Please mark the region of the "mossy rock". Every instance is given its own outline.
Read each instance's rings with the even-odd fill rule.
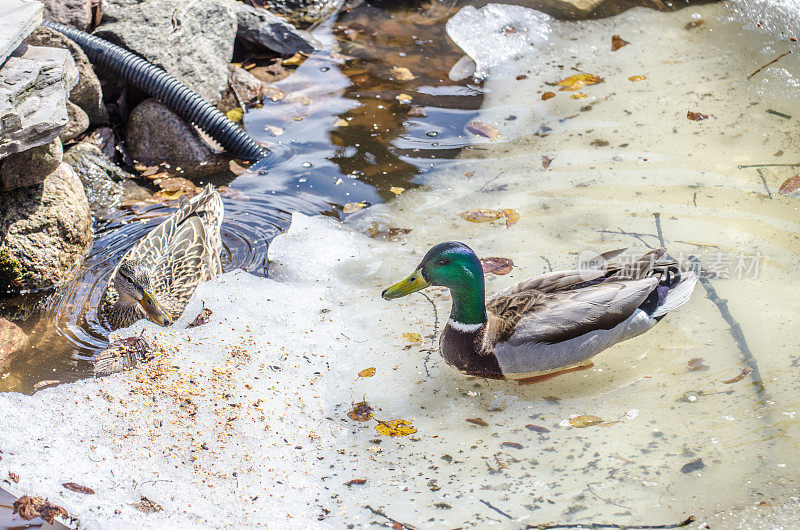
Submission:
[[[30,273],[26,271],[19,261],[12,256],[6,248],[0,248],[0,294],[9,294],[18,293],[25,284],[31,277]]]

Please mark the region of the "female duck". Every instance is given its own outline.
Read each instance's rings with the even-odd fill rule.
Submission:
[[[659,262],[666,249],[660,248],[649,251],[636,261],[624,267],[605,262],[595,268],[550,272],[509,287],[484,302],[484,279],[480,261],[469,247],[459,242],[445,242],[431,248],[415,271],[407,278],[385,290],[382,295],[386,300],[402,297],[432,285],[449,287],[452,298],[451,315],[440,339],[440,351],[446,362],[464,373],[489,378],[537,381],[563,373],[591,367],[591,363],[580,365],[608,347],[646,332],[670,311],[688,301],[698,278],[691,272],[680,272],[673,262]]]

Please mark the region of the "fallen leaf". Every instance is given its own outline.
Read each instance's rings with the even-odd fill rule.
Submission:
[[[550,166],[553,159],[543,155],[541,158],[542,160],[542,165],[543,169],[548,169]]]
[[[393,238],[402,235],[404,235],[411,232],[411,229],[405,228],[391,227],[381,230],[371,227],[367,232],[370,237],[375,238]]]
[[[525,426],[528,430],[541,433],[546,433],[551,431],[545,427],[531,424],[529,424]]]
[[[486,427],[490,425],[487,422],[480,418],[467,418],[465,421],[479,426]]]
[[[619,34],[612,36],[611,43],[611,51],[616,51],[625,46],[629,45],[630,43],[621,38]]]
[[[15,473],[9,471],[8,474],[8,476],[9,480],[15,483],[18,483],[19,481],[19,476]]]
[[[343,208],[343,212],[347,214],[353,213],[361,209],[366,207],[367,205],[364,201],[356,203],[349,203],[345,204]]]
[[[407,94],[403,93],[396,95],[395,99],[401,103],[408,103],[412,101],[413,97]]]
[[[469,179],[474,175],[474,172],[465,172],[464,175],[466,177]]]
[[[708,119],[708,115],[707,115],[697,112],[688,111],[687,114],[687,119],[695,121],[700,121]]]
[[[372,407],[365,401],[354,404],[353,408],[346,415],[351,419],[362,422],[370,420],[373,416],[372,411]]]
[[[89,495],[94,494],[94,490],[88,487],[80,485],[76,483],[72,482],[62,483],[63,487],[71,491],[78,493]]]
[[[346,119],[340,118],[336,120],[335,125],[335,126],[340,127],[346,127],[350,125],[348,121]]]
[[[597,425],[603,423],[603,421],[600,417],[592,415],[583,415],[575,417],[569,419],[570,425],[577,428],[583,428]]]
[[[551,98],[555,97],[556,94],[554,92],[548,91],[546,92],[544,92],[541,97],[542,100],[547,100]]]
[[[469,123],[466,127],[467,131],[477,136],[481,136],[493,140],[499,137],[500,133],[498,129],[491,125],[476,121],[474,121]]]
[[[280,136],[284,133],[284,129],[280,127],[271,125],[267,125],[263,128],[268,132],[274,137]]]
[[[392,68],[392,75],[396,80],[401,81],[410,81],[416,79],[416,77],[411,71],[411,70],[405,67],[398,67],[396,66]]]
[[[516,210],[512,209],[503,209],[502,211],[506,219],[506,228],[518,222],[519,218],[520,218],[519,214]]]
[[[516,80],[523,80],[528,78],[528,75],[524,74],[520,74],[515,77]]]
[[[417,431],[409,421],[400,419],[384,422],[380,422],[375,427],[376,431],[386,436],[395,437],[405,436],[416,433]]]
[[[192,197],[202,190],[190,181],[181,177],[171,177],[162,180],[159,184],[161,190],[154,194],[153,198],[158,201],[176,200],[182,196]]]
[[[13,513],[17,514],[23,519],[27,521],[40,517],[49,524],[54,524],[55,518],[60,517],[64,519],[69,519],[69,513],[63,508],[53,504],[48,500],[42,497],[30,497],[26,495],[20,498],[13,503]]]
[[[459,214],[462,218],[470,222],[480,223],[498,220],[506,216],[502,210],[488,209],[476,209],[466,211]]]
[[[244,174],[249,170],[247,168],[239,164],[233,160],[229,160],[229,170],[233,173],[238,176]]]
[[[783,182],[779,188],[778,193],[782,195],[790,195],[799,190],[800,190],[800,174],[796,174]]]
[[[159,172],[159,166],[151,166],[147,167],[144,167],[141,171],[141,176],[148,177],[155,174]]]
[[[705,466],[701,458],[699,458],[685,464],[681,468],[681,473],[687,474],[704,468]]]
[[[226,113],[227,118],[234,122],[238,122],[242,120],[244,113],[241,108],[234,108]]]
[[[292,57],[281,60],[281,64],[285,66],[295,66],[300,64],[308,57],[301,52],[296,52]]]
[[[263,92],[266,98],[267,98],[274,102],[281,101],[286,98],[286,93],[279,89],[269,86],[271,87],[265,87]]]
[[[56,385],[60,383],[60,380],[44,380],[36,383],[33,388],[37,391],[42,389],[48,387]]]
[[[418,333],[410,332],[406,332],[402,334],[402,337],[407,340],[405,341],[410,344],[413,344],[421,342],[421,335]]]
[[[395,195],[399,195],[403,193],[405,190],[405,188],[399,187],[392,187],[388,190],[391,192],[395,194]]]
[[[157,503],[141,495],[141,500],[133,504],[134,508],[144,513],[150,513],[162,511],[162,507]]]
[[[238,201],[246,201],[250,200],[249,196],[238,189],[227,186],[219,186],[217,189],[220,194],[224,197],[232,199]]]
[[[703,358],[694,358],[690,359],[687,363],[689,371],[705,371],[709,369],[709,366],[705,365]]]
[[[191,323],[186,328],[191,328],[203,325],[207,323],[213,312],[209,309],[204,307],[203,309]]]
[[[360,485],[364,485],[366,483],[366,479],[361,478],[359,479],[353,479],[346,482],[345,483],[346,486]]]
[[[643,75],[636,75],[629,77],[628,80],[633,82],[640,81],[647,79],[647,77]]]
[[[372,377],[376,374],[376,368],[374,367],[369,367],[358,372],[358,376],[363,378],[367,378]]]
[[[515,442],[502,442],[500,447],[508,447],[518,449],[523,449],[523,445],[519,443]]]
[[[684,27],[686,30],[690,30],[698,28],[704,25],[704,20],[700,19],[700,20],[691,21],[687,23]]]
[[[576,91],[586,86],[603,82],[602,78],[593,74],[578,74],[566,78],[562,80],[558,81],[558,85],[561,85],[560,91]]]
[[[484,273],[489,273],[497,275],[504,275],[509,273],[513,270],[514,264],[512,259],[497,257],[480,258],[482,268]]]
[[[738,382],[745,378],[753,369],[749,367],[744,367],[738,375],[733,378],[726,380],[720,381],[725,384],[730,384]]]
[[[572,94],[570,97],[570,99],[582,99],[588,97],[587,94],[582,93],[578,92],[579,93]]]
[[[413,117],[427,117],[427,115],[423,107],[417,106],[415,106],[410,108],[407,114],[408,116]]]

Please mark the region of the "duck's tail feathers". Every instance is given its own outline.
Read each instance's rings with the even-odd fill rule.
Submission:
[[[692,271],[682,271],[677,282],[670,286],[662,304],[658,306],[650,316],[654,318],[662,317],[687,302],[690,298],[698,280],[697,275]]]

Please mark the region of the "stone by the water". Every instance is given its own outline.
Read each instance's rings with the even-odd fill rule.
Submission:
[[[31,33],[42,21],[42,3],[34,1],[12,0],[4,0],[0,8],[0,65],[20,45],[27,35]]]
[[[61,163],[63,151],[61,141],[57,138],[51,142],[28,150],[13,154],[2,160],[0,167],[0,191],[5,191],[37,185],[42,183],[46,177],[55,171]]]
[[[11,359],[14,354],[26,345],[28,337],[18,326],[4,318],[0,317],[0,369],[2,369]],[[1,268],[3,263],[0,263]]]
[[[59,137],[63,143],[69,142],[77,137],[89,128],[89,119],[85,111],[71,101],[67,101],[66,104],[68,116],[68,122],[60,132]]]
[[[311,53],[317,46],[316,40],[306,32],[297,29],[285,20],[264,9],[260,9],[241,3],[235,3],[238,24],[237,35],[238,39],[252,46],[265,48],[285,56],[291,56],[298,52]]]
[[[82,31],[89,31],[92,20],[92,0],[40,0],[44,5],[44,18],[49,21],[71,26]]]

